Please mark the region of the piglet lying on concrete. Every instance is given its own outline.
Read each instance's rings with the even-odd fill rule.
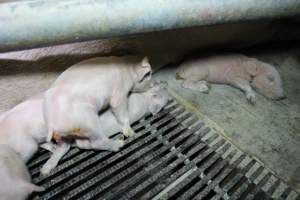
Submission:
[[[152,71],[147,57],[143,58],[128,56],[126,57],[99,57],[86,60],[72,66],[62,73],[57,79],[48,91],[46,91],[44,101],[44,115],[48,130],[48,136],[47,141],[49,141],[54,137],[58,140],[63,137],[88,138],[91,143],[92,149],[98,149],[116,151],[123,146],[123,140],[109,140],[101,131],[101,123],[98,117],[98,112],[110,107],[124,135],[129,136],[134,133],[130,126],[127,105],[127,100],[129,92],[140,92],[145,91],[149,87]]]
[[[44,188],[35,185],[31,183],[31,178],[27,169],[24,163],[19,154],[14,151],[10,146],[1,144],[0,147],[0,200],[24,200],[33,192],[39,192],[44,190]]]
[[[229,54],[225,55],[219,55],[186,60],[182,63],[177,72],[177,77],[185,80],[182,85],[183,87],[203,92],[209,91],[208,82],[231,85],[240,89],[245,92],[247,100],[254,104],[255,100],[255,95],[252,89],[252,87],[263,95],[271,99],[278,100],[285,97],[280,76],[276,69],[272,65],[260,61],[254,58],[250,58],[239,54]]]
[[[129,96],[128,103],[129,118],[130,124],[140,119],[144,116],[150,113],[155,114],[159,112],[168,102],[169,98],[166,88],[166,83],[154,83],[149,90],[143,93],[133,93]],[[99,126],[100,130],[99,133],[103,134],[107,137],[109,137],[121,131],[120,130],[118,123],[111,110],[109,109],[99,115],[99,122],[101,126]],[[43,167],[41,171],[44,174],[48,174],[57,164],[60,159],[63,155],[58,153],[57,146],[53,145],[48,144],[48,145],[44,147],[51,151],[56,149],[51,156],[53,159],[48,160],[46,164]],[[79,148],[88,149],[93,148],[88,140],[80,139],[76,139],[76,144]]]

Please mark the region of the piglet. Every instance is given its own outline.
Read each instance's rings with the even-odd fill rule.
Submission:
[[[240,89],[244,92],[248,101],[255,104],[255,94],[252,89],[252,87],[261,94],[271,99],[278,100],[282,99],[285,97],[280,76],[276,69],[270,64],[260,61],[254,58],[250,58],[239,54],[226,54],[224,55],[215,55],[207,57],[189,59],[183,62],[177,71],[177,77],[185,80],[182,85],[185,88],[196,90],[202,92],[208,92],[209,88],[208,82],[222,84],[227,84]]]
[[[130,94],[128,101],[129,120],[131,124],[132,123],[140,119],[151,112],[154,115],[158,113],[167,103],[170,98],[166,88],[167,84],[162,82],[154,82],[149,90],[143,93],[134,93]],[[110,108],[99,115],[99,123],[101,124],[99,133],[104,134],[107,138],[121,131],[117,121]],[[59,148],[54,145],[48,143],[43,147],[50,151],[54,151],[51,157],[52,159],[48,160],[46,164],[43,167],[41,171],[44,174],[48,174],[57,164],[63,155],[64,154],[59,154]],[[91,149],[92,147],[90,141],[82,139],[77,139],[75,142],[77,147],[84,149]]]
[[[47,136],[47,130],[43,115],[43,95],[39,94],[17,105],[11,109],[5,112],[0,115],[0,145],[6,145],[13,149],[20,157],[25,164],[37,151],[39,146],[47,146],[46,142]],[[58,143],[53,151],[55,152],[55,156],[63,156],[66,152],[67,153],[70,147],[64,143]],[[52,157],[48,160],[55,160],[55,157],[53,159]]]
[[[153,82],[151,88],[147,91],[143,93],[131,93],[128,99],[128,110],[129,122],[132,123],[140,119],[146,115],[150,113],[154,115],[158,113],[167,103],[170,98],[167,92],[166,85],[168,84],[165,82]],[[118,123],[111,110],[109,109],[99,115],[99,121],[101,125],[101,132],[109,137],[121,131],[118,125]],[[79,144],[81,140],[76,140],[77,144],[80,148],[87,148]]]
[[[13,108],[1,114],[0,119],[0,144],[4,144],[9,146],[15,150],[21,157],[24,162],[27,162],[33,155],[37,151],[39,144],[45,142],[47,137],[47,131],[43,116],[42,105],[42,93],[29,99],[17,105]]]
[[[6,145],[0,144],[0,200],[24,200],[33,192],[39,192],[44,191],[44,188],[35,185],[31,183],[31,178],[27,169],[22,159],[17,152],[14,151],[10,146]]]
[[[130,126],[127,105],[127,100],[129,92],[141,92],[148,89],[150,82],[152,71],[147,57],[142,58],[133,56],[126,56],[124,57],[98,57],[85,60],[70,67],[59,76],[49,90],[45,92],[44,103],[44,116],[48,131],[48,136],[47,141],[49,141],[54,137],[58,140],[65,137],[82,138],[86,138],[90,140],[93,149],[98,149],[116,151],[123,146],[123,140],[109,140],[101,131],[101,125],[97,113],[109,107],[116,118],[119,126],[125,136],[131,136],[134,132]]]

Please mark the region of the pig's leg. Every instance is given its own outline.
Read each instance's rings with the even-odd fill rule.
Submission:
[[[207,80],[208,74],[208,69],[204,67],[198,67],[197,70],[193,76],[186,77],[186,78],[182,84],[182,87],[185,88],[194,90],[205,93],[208,93],[210,88],[209,89],[209,84],[204,80]]]
[[[115,140],[109,139],[103,132],[102,134],[101,123],[99,117],[97,113],[94,109],[87,106],[88,107],[84,106],[80,109],[79,121],[80,125],[78,126],[84,129],[82,130],[86,130],[83,134],[83,136],[87,137],[89,139],[80,140],[76,140],[76,144],[77,144],[79,148],[88,149],[104,150],[113,151],[117,151],[124,145],[124,141],[122,140]]]
[[[237,79],[232,82],[233,86],[234,86],[242,90],[245,94],[247,99],[251,104],[255,104],[255,94],[250,85],[249,81],[241,79]]]
[[[114,95],[110,103],[111,108],[112,112],[116,118],[124,135],[127,137],[133,136],[134,134],[134,130],[131,128],[129,120],[128,107],[128,98],[125,94],[124,96],[118,95]]]
[[[92,149],[92,146],[90,141],[86,139],[76,139],[75,142],[77,147],[81,149]]]
[[[182,83],[182,87],[185,88],[195,90],[200,92],[207,93],[209,92],[209,84],[205,81],[196,81],[190,80],[186,80]]]
[[[40,147],[51,152],[53,152],[56,146],[56,145],[50,142],[51,143],[46,142],[48,143],[44,143],[40,145]]]
[[[117,140],[108,139],[104,139],[106,140],[100,139],[102,140],[95,140],[91,141],[91,145],[92,149],[99,150],[117,151],[119,151],[121,147],[125,146],[124,145],[124,140],[116,139]]]
[[[58,164],[59,160],[68,152],[70,148],[70,144],[64,143],[64,142],[59,144],[54,148],[52,150],[53,154],[51,156],[43,166],[40,171],[40,172],[42,175],[46,175],[50,173],[51,170],[55,168]]]
[[[106,139],[92,140],[92,141],[85,139],[77,139],[76,142],[76,146],[81,149],[89,149],[100,150],[117,151],[124,145],[124,141],[119,139],[115,140],[110,139]]]

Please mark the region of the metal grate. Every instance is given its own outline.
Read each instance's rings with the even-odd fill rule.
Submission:
[[[245,199],[249,200],[254,199],[300,199],[299,195],[284,183],[279,180],[269,171],[264,168],[257,162],[237,149],[224,139],[209,128],[194,115],[188,112],[173,100],[158,114],[154,116],[148,116],[142,120],[132,125],[136,132],[134,137],[127,139],[124,147],[119,152],[95,151],[85,151],[74,148],[62,159],[58,167],[47,177],[39,176],[39,169],[49,157],[49,153],[42,150],[32,160],[28,165],[33,178],[33,182],[46,188],[45,192],[34,195],[29,199],[55,200],[60,199],[82,199],[86,200],[95,199],[197,199],[209,199],[214,200],[221,199],[228,200]]]

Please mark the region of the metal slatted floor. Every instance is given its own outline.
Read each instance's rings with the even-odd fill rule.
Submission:
[[[33,178],[33,182],[46,188],[45,192],[33,195],[30,199],[56,200],[61,199],[82,199],[86,200],[103,199],[113,200],[128,199],[209,199],[213,200],[222,199],[245,199],[249,200],[256,199],[279,199],[300,200],[299,195],[288,186],[275,177],[271,172],[264,168],[257,162],[233,146],[203,123],[193,114],[187,111],[173,99],[158,115],[149,116],[132,125],[137,135],[126,140],[126,144],[120,152],[92,151],[81,150],[74,148],[62,159],[58,167],[48,176],[44,177],[39,174],[39,170],[49,156],[48,152],[42,150],[29,162],[28,166]]]

